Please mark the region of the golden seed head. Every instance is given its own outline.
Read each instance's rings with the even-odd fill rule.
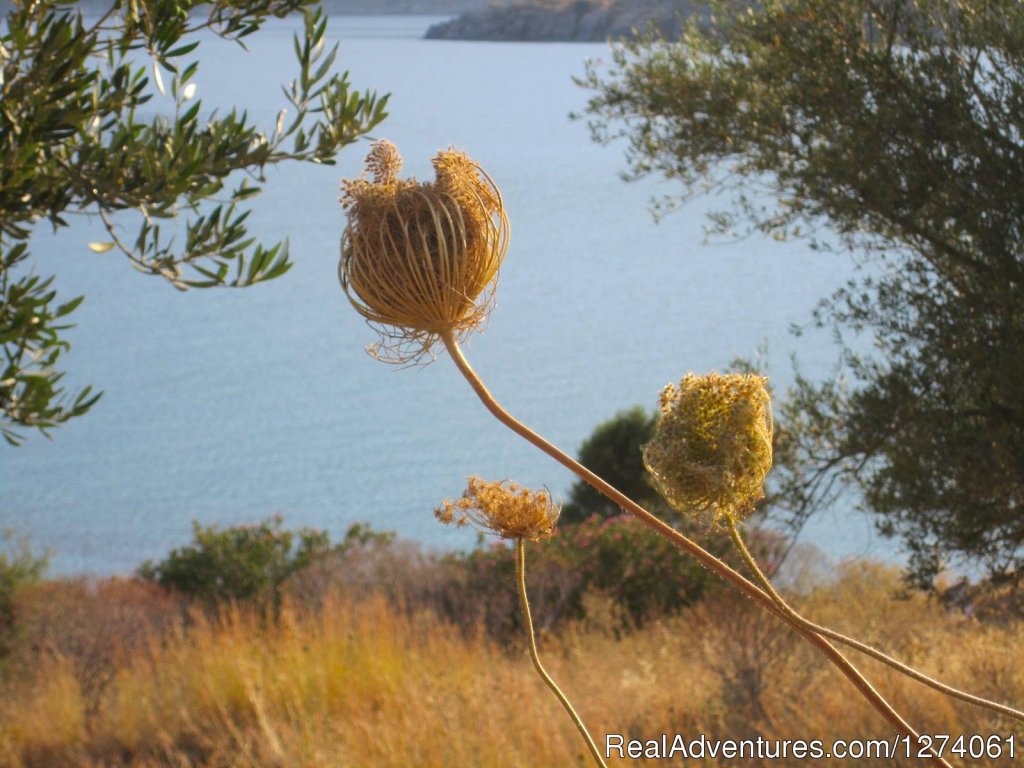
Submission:
[[[643,449],[643,459],[657,489],[673,508],[686,513],[709,513],[714,523],[735,523],[751,512],[757,502],[764,498],[764,481],[772,463],[772,443],[773,423],[766,378],[749,374],[711,374],[699,376],[687,374],[676,387],[670,384],[660,393],[660,414],[653,439]]]
[[[395,144],[383,138],[372,145],[371,150],[366,159],[366,170],[372,174],[374,183],[381,185],[393,185],[397,180],[397,175],[404,164]]]
[[[436,180],[427,184],[396,177],[403,163],[394,145],[384,140],[374,143],[365,165],[372,177],[343,181],[341,202],[349,217],[342,239],[339,275],[344,291],[354,307],[381,336],[381,342],[370,347],[371,353],[386,362],[415,363],[425,357],[443,332],[453,332],[458,339],[481,327],[493,306],[493,292],[509,238],[509,225],[497,187],[477,163],[459,151],[441,151],[433,158]]]
[[[531,491],[511,481],[488,482],[476,477],[469,477],[467,483],[467,489],[458,500],[446,500],[441,507],[435,510],[435,515],[442,523],[463,526],[470,524],[482,531],[494,533],[504,538],[536,541],[550,537],[561,510],[553,503],[547,490]]]

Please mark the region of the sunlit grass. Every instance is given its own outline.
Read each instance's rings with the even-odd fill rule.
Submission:
[[[199,614],[121,658],[105,686],[91,692],[83,687],[83,660],[43,654],[29,667],[9,671],[0,688],[0,765],[11,768],[112,766],[396,766],[563,767],[587,763],[578,735],[531,668],[524,648],[503,648],[479,632],[446,624],[427,613],[376,597],[338,598],[313,611],[287,604],[276,622],[238,608],[211,619]],[[878,715],[786,628],[745,600],[717,598],[634,631],[621,633],[612,608],[597,595],[588,600],[588,619],[541,640],[547,665],[575,702],[602,747],[607,733],[645,739],[678,733],[713,738],[858,738],[890,736]],[[1024,621],[985,625],[949,613],[923,597],[894,601],[895,578],[887,570],[851,566],[837,583],[811,589],[796,601],[807,614],[840,628],[858,628],[866,638],[922,669],[985,695],[1019,705],[1024,701]],[[864,669],[928,733],[1014,733],[1008,721],[948,700],[870,661]],[[858,763],[866,766],[903,764],[879,760]],[[971,765],[1011,765],[1007,759]],[[635,764],[612,758],[610,765]]]

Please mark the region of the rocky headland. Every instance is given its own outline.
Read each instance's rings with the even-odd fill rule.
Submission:
[[[452,19],[432,26],[426,32],[425,38],[456,40],[602,42],[611,39],[629,39],[653,26],[669,39],[678,39],[686,19],[698,13],[698,19],[706,19],[709,12],[704,4],[682,0],[534,0],[467,11]]]
[[[329,15],[366,15],[399,14],[437,15],[458,14],[482,9],[487,7],[489,0],[322,0],[321,4]]]

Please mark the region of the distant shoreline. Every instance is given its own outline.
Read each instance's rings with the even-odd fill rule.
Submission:
[[[634,38],[652,28],[669,40],[678,40],[690,19],[696,17],[701,25],[710,22],[710,11],[706,5],[688,0],[575,0],[558,3],[525,2],[466,11],[450,20],[431,26],[425,35],[426,39],[525,42],[602,42]]]
[[[670,40],[680,37],[686,20],[696,15],[702,20],[709,12],[702,3],[689,0],[551,0],[506,0],[497,3],[492,0],[322,0],[321,5],[328,16],[339,17],[366,16],[388,17],[407,16],[433,16],[446,18],[427,29],[424,38],[438,40],[507,41],[530,42],[598,42],[635,37],[638,32],[653,27]],[[69,11],[80,10],[87,16],[98,15],[110,8],[111,0],[80,0],[74,5],[61,6]],[[13,7],[12,0],[0,0],[0,15],[6,15]],[[201,6],[192,10],[202,14]]]
[[[453,16],[470,11],[483,9],[487,4],[487,0],[447,0],[440,2],[433,0],[327,0],[321,3],[328,16]],[[78,0],[77,4],[61,6],[70,11],[79,9],[89,14],[102,13],[111,6],[111,0]],[[9,0],[0,0],[0,14],[5,15],[13,9],[13,3]]]

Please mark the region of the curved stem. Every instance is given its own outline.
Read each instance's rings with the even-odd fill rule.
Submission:
[[[795,622],[810,631],[844,644],[901,672],[909,677],[950,697],[1024,721],[1024,713],[1011,707],[970,694],[943,683],[893,658],[873,647],[846,635],[808,620],[791,607],[773,586],[758,564],[746,545],[735,523],[729,523],[729,533],[741,556],[763,589],[773,600],[780,610]]]
[[[524,542],[521,538],[516,540],[516,574],[520,604],[523,612],[525,626],[528,638],[531,657],[535,668],[540,676],[557,697],[585,741],[596,763],[603,768],[607,766],[589,732],[567,697],[561,690],[544,668],[539,657],[526,589],[525,578],[525,547]]]
[[[785,614],[768,594],[702,547],[645,509],[541,436],[511,416],[494,398],[469,364],[452,332],[448,331],[441,334],[441,338],[454,362],[486,408],[502,423],[574,473],[598,491],[714,572],[792,626],[834,664],[889,723],[902,735],[909,736],[916,741],[918,737],[916,732],[859,671],[854,665],[823,637],[803,627]],[[933,753],[928,759],[933,765],[945,768],[952,768],[949,763]]]

